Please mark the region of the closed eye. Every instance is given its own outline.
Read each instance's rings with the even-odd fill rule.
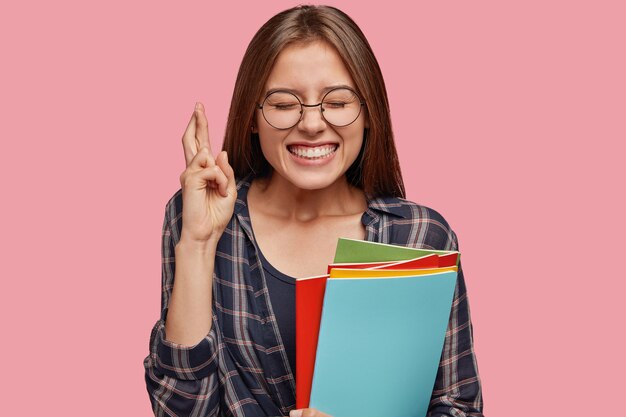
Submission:
[[[348,103],[342,102],[325,102],[324,105],[325,107],[336,108],[341,108],[345,107]]]
[[[291,110],[295,109],[301,106],[297,103],[280,103],[276,104],[272,104],[271,106],[278,110]]]

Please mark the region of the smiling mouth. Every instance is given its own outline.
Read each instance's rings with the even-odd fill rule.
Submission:
[[[291,145],[287,146],[288,151],[292,154],[298,157],[311,160],[327,158],[334,154],[338,147],[338,144],[326,144],[328,145],[316,146],[316,147],[296,145]]]

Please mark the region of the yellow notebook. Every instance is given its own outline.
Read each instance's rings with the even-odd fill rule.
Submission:
[[[423,269],[397,270],[367,270],[339,268],[332,268],[330,274],[330,278],[375,278],[398,277],[428,275],[437,273],[448,272],[457,272],[458,268],[455,266],[450,267]]]

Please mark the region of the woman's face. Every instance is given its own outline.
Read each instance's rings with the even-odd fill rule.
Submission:
[[[276,129],[267,122],[260,109],[256,111],[255,124],[263,154],[274,170],[273,175],[279,175],[299,188],[309,190],[321,189],[329,186],[342,177],[357,157],[362,146],[364,129],[368,127],[364,107],[355,121],[347,126],[336,127],[326,122],[322,116],[319,107],[304,108],[304,113],[300,121],[290,129],[282,130]],[[269,90],[279,89],[292,91],[303,104],[319,104],[328,88],[341,85],[350,87],[356,91],[356,87],[349,73],[336,50],[327,43],[318,41],[304,45],[290,45],[279,54],[269,76],[259,103],[263,101]]]

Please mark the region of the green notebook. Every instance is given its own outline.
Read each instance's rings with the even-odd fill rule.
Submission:
[[[458,253],[458,251],[449,251],[439,250],[419,249],[368,241],[340,238],[338,242],[334,260],[334,263],[359,263],[372,262],[399,261],[412,259],[431,254],[439,254]],[[460,257],[460,253],[457,260],[457,266],[459,265]]]

